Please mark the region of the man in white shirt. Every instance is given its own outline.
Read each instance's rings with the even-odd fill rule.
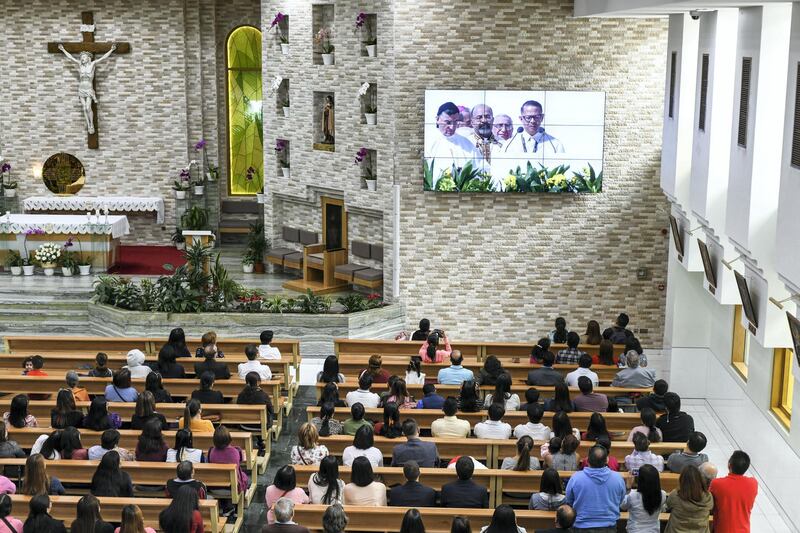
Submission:
[[[544,118],[542,104],[534,100],[529,100],[522,104],[520,111],[520,118],[524,131],[516,135],[511,145],[504,151],[526,154],[531,159],[543,160],[545,154],[551,155],[557,153],[564,153],[565,149],[563,144],[556,138],[546,133],[542,125]]]
[[[432,184],[435,188],[437,182],[442,176],[442,172],[454,166],[463,167],[466,162],[471,160],[474,146],[470,141],[456,132],[457,126],[461,119],[458,108],[451,102],[446,102],[439,107],[436,118],[436,128],[440,135],[434,134],[434,138],[424,153],[429,165],[433,165],[433,175]]]
[[[504,405],[497,403],[492,403],[488,410],[489,420],[476,424],[474,428],[474,433],[476,438],[485,439],[507,439],[511,437],[512,431],[510,424],[500,421],[505,413]]]
[[[244,380],[249,372],[254,372],[258,373],[262,381],[269,381],[272,377],[271,369],[267,365],[263,365],[256,360],[258,353],[258,349],[255,345],[251,344],[245,347],[245,354],[247,357],[248,361],[238,365],[238,374],[239,378]]]
[[[273,339],[273,331],[269,330],[263,330],[260,335],[260,341],[261,343],[258,348],[258,352],[259,358],[273,360],[281,360],[281,354],[279,349],[270,345]]]
[[[359,377],[359,389],[349,392],[346,396],[346,404],[350,407],[356,403],[361,403],[364,408],[377,408],[380,401],[380,396],[377,394],[370,391],[370,388],[373,382],[372,376],[365,372]]]
[[[581,376],[585,376],[592,381],[593,386],[599,386],[599,378],[597,374],[590,370],[592,359],[589,355],[584,353],[579,359],[579,368],[572,372],[568,373],[565,380],[568,386],[573,388],[578,386],[578,380]]]
[[[442,409],[445,417],[434,420],[431,424],[431,433],[433,437],[460,438],[464,438],[469,437],[471,427],[469,421],[457,418],[456,415],[458,407],[457,400],[452,397],[448,397],[444,402]]]
[[[527,405],[527,415],[529,419],[529,423],[517,425],[514,429],[513,436],[518,439],[524,436],[528,436],[535,441],[546,441],[550,439],[551,432],[551,428],[541,423],[541,420],[544,414],[544,410],[542,405],[532,403]]]

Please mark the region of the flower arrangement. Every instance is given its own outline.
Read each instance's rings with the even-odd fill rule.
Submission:
[[[24,255],[22,258],[25,266],[31,265],[30,254],[27,249],[27,237],[31,235],[42,235],[46,233],[43,229],[36,227],[32,227],[25,231],[25,236],[23,239],[23,247]]]
[[[290,168],[289,160],[288,155],[288,142],[282,139],[277,139],[274,149],[279,155],[279,162],[283,168]]]
[[[314,42],[320,47],[322,54],[330,54],[334,52],[335,47],[330,42],[333,36],[333,31],[329,28],[321,28],[317,33],[314,38]]]
[[[288,44],[288,36],[280,26],[288,19],[288,15],[278,12],[273,19],[270,25],[270,31],[274,28],[281,44]]]
[[[61,248],[54,243],[44,243],[38,247],[34,253],[34,257],[36,261],[43,265],[51,265],[56,264],[61,256]]]
[[[365,33],[365,37],[362,42],[367,46],[371,46],[377,44],[377,40],[372,34],[367,14],[363,12],[359,12],[355,20],[355,24],[354,31],[356,32],[360,31]]]
[[[201,152],[203,160],[204,171],[208,178],[212,180],[216,180],[218,172],[218,167],[209,163],[209,161],[206,150],[207,142],[206,140],[201,138],[194,146],[195,152]]]
[[[0,157],[0,161],[3,161],[0,167],[0,180],[4,189],[16,189],[19,184],[11,179],[11,165],[8,161],[4,161],[2,157]]]
[[[84,266],[91,265],[91,257],[84,257],[82,251],[82,247],[80,239],[76,237],[70,236],[64,244],[63,246],[64,250],[63,254],[75,254],[67,249],[74,247],[73,246],[76,241],[78,244],[78,251],[76,261],[77,266]]]
[[[371,165],[369,161],[370,157],[369,151],[365,147],[361,147],[357,152],[354,159],[354,164],[361,164],[364,171],[364,179],[369,180],[375,180],[376,178],[372,173]]]
[[[271,95],[275,93],[279,89],[283,79],[280,75],[276,75],[273,79],[270,86],[269,93]]]
[[[359,12],[355,20],[355,31],[359,31],[363,28],[367,21],[367,17],[365,13],[363,12]]]
[[[374,91],[370,91],[371,85],[369,82],[364,82],[359,88],[358,94],[358,98],[364,100],[364,112],[367,114],[375,114],[377,111],[377,106],[374,100]],[[367,97],[366,99],[363,97]]]

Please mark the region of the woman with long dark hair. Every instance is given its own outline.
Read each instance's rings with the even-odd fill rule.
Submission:
[[[180,379],[186,377],[185,370],[183,366],[175,361],[178,356],[174,347],[170,344],[165,344],[159,351],[157,363],[153,366],[153,370],[159,373],[163,378],[167,379],[176,378]]]
[[[220,404],[225,403],[222,392],[213,389],[216,378],[212,372],[207,371],[200,374],[200,389],[194,390],[191,395],[191,399],[195,399],[204,404]]]
[[[35,417],[28,413],[28,408],[29,400],[27,395],[23,394],[15,395],[11,402],[9,411],[3,414],[3,422],[8,426],[17,428],[32,427],[38,427],[38,423]]]
[[[79,430],[72,426],[69,426],[62,430],[60,440],[60,454],[63,459],[82,460],[88,459],[88,450],[83,447]]]
[[[372,427],[368,425],[363,425],[357,430],[353,440],[353,444],[345,448],[343,452],[343,464],[346,466],[351,466],[356,458],[362,456],[367,457],[373,467],[383,467],[383,455],[380,449],[374,447],[374,433]]]
[[[189,461],[193,463],[198,463],[203,462],[203,455],[202,451],[193,447],[193,440],[191,431],[184,429],[179,429],[175,435],[175,447],[168,449],[167,453],[166,462],[174,462]]]
[[[604,339],[599,342],[598,355],[592,357],[594,364],[613,366],[616,366],[618,359],[614,355],[614,345],[610,340]]]
[[[450,357],[452,350],[449,340],[445,332],[441,330],[436,330],[437,332],[430,334],[425,342],[421,347],[418,352],[423,361],[427,363],[441,363],[446,357]],[[440,349],[440,342],[443,342],[443,349]],[[442,337],[441,339],[438,332],[441,332]]]
[[[484,404],[484,408],[488,408],[493,403],[497,403],[502,405],[506,411],[515,410],[519,410],[520,402],[519,396],[515,393],[511,393],[511,388],[512,380],[510,374],[506,373],[502,373],[495,379],[495,389],[493,393],[486,396]]]
[[[480,533],[526,533],[525,529],[518,526],[516,522],[516,516],[512,507],[506,504],[502,504],[497,507],[494,512],[491,521],[489,525],[482,528]]]
[[[591,415],[586,432],[582,436],[583,440],[594,441],[601,437],[606,437],[610,439],[610,436],[607,427],[606,421],[602,414],[596,412]]]
[[[152,372],[146,376],[145,390],[152,393],[156,403],[174,403],[171,395],[167,390],[163,388],[162,379],[161,375],[157,372]]]
[[[566,412],[561,411],[554,414],[552,420],[552,425],[551,436],[558,437],[563,439],[566,435],[571,434],[580,440],[580,432],[572,426],[571,420]]]
[[[678,488],[671,491],[666,500],[665,511],[671,514],[664,533],[679,533],[688,531],[700,533],[709,531],[709,525],[708,518],[714,506],[713,496],[708,490],[702,475],[696,465],[685,465],[679,476]]]
[[[124,506],[121,513],[121,520],[120,527],[117,528],[114,533],[156,533],[154,529],[144,526],[144,518],[141,509],[136,505],[129,504]]]
[[[273,484],[267,487],[265,494],[265,500],[268,511],[267,515],[267,519],[270,524],[275,522],[275,516],[272,508],[279,499],[285,497],[293,501],[296,505],[309,503],[309,499],[304,490],[296,485],[296,474],[294,468],[289,465],[283,465],[276,473],[273,480]]]
[[[343,499],[344,483],[339,477],[338,461],[335,456],[327,456],[320,461],[319,471],[311,476],[308,483],[308,491],[311,504],[320,504],[331,505],[336,503],[343,504]]]
[[[590,320],[587,324],[587,328],[585,334],[581,338],[581,342],[584,344],[595,345],[599,345],[602,340],[603,340],[601,332],[599,323],[594,320]]]
[[[102,396],[96,396],[91,402],[87,416],[83,419],[83,427],[89,429],[96,431],[104,431],[108,429],[119,429],[121,426],[121,420],[116,413],[109,413],[108,411],[106,398]]]
[[[416,402],[412,396],[408,392],[405,380],[398,378],[391,382],[389,395],[382,398],[383,405],[390,403],[396,403],[400,409],[411,409],[416,408]]]
[[[383,506],[387,506],[386,486],[382,483],[375,481],[372,467],[370,461],[365,457],[357,457],[353,463],[351,474],[351,483],[345,484],[344,493],[345,505]]]
[[[559,317],[555,319],[555,329],[550,332],[549,337],[552,343],[557,344],[565,344],[567,339],[567,325],[566,321],[563,317]]]
[[[319,416],[312,418],[310,422],[316,427],[320,436],[325,437],[333,435],[338,435],[342,433],[342,423],[332,418],[335,414],[335,407],[333,403],[327,402],[320,407],[320,412]]]
[[[569,389],[565,382],[559,382],[554,387],[554,398],[545,401],[544,406],[545,411],[564,412],[568,413],[576,410],[575,404],[571,399]]]
[[[167,344],[173,351],[176,357],[190,357],[191,355],[186,343],[185,334],[183,328],[175,328],[170,332]]]
[[[165,462],[168,448],[168,446],[163,438],[161,424],[157,419],[150,419],[144,426],[138,440],[135,452],[136,461]]]
[[[326,403],[333,403],[335,407],[346,407],[346,403],[340,399],[337,384],[333,382],[328,382],[323,388],[321,392],[320,397],[317,403],[317,406],[321,406]]]
[[[152,419],[157,419],[161,424],[163,430],[167,429],[168,425],[165,416],[155,411],[155,399],[152,393],[146,390],[137,399],[134,413],[131,419],[131,428],[141,430],[148,421]]]
[[[374,384],[380,384],[388,382],[390,375],[386,370],[382,368],[382,356],[377,354],[369,356],[367,368],[361,371],[358,376],[360,381],[361,376],[368,373],[372,378]]]
[[[479,386],[475,380],[467,380],[462,383],[458,399],[458,410],[464,412],[477,412],[481,410],[482,404],[480,397]]]
[[[92,478],[91,485],[91,491],[95,496],[102,497],[133,497],[133,486],[130,475],[120,468],[120,455],[115,451],[110,451],[102,457]]]
[[[204,526],[202,516],[199,511],[199,502],[196,490],[189,486],[183,486],[178,491],[168,507],[162,510],[159,516],[159,525],[161,530],[165,533],[204,533]]]
[[[23,533],[66,533],[67,531],[62,521],[57,520],[51,517],[49,513],[51,506],[51,501],[47,494],[38,494],[29,500],[29,514],[23,526]]]
[[[504,458],[501,465],[501,469],[506,470],[522,471],[537,470],[540,468],[539,460],[531,455],[535,443],[531,437],[526,435],[518,439],[517,444],[517,455],[513,457],[508,457]]]
[[[384,405],[383,412],[383,422],[380,422],[375,425],[375,433],[378,435],[389,438],[397,438],[403,435],[400,419],[400,413],[397,403],[391,402]]]
[[[551,345],[551,341],[548,337],[544,337],[539,339],[536,345],[532,349],[530,358],[529,362],[532,364],[542,364],[544,359],[544,355],[549,352],[549,349]]]
[[[236,404],[259,405],[264,405],[268,415],[268,423],[270,427],[275,416],[272,402],[268,392],[260,388],[260,375],[256,372],[248,372],[245,378],[245,386],[237,397]]]
[[[400,528],[400,533],[425,533],[425,527],[420,513],[415,507],[407,510],[403,517]]]
[[[455,516],[451,524],[451,528],[450,533],[472,533],[471,525],[468,517],[464,516]]]
[[[190,399],[185,405],[184,416],[178,420],[178,426],[184,429],[188,429],[195,433],[214,433],[214,424],[209,420],[202,419],[202,404],[197,399]]]
[[[621,510],[630,512],[626,530],[644,533],[658,533],[660,530],[659,515],[666,501],[667,495],[661,488],[659,471],[651,465],[645,464],[640,467],[636,479],[636,486],[625,497],[621,505]]]
[[[632,443],[635,433],[641,433],[647,436],[648,440],[652,443],[657,443],[663,440],[661,429],[656,427],[656,423],[657,417],[655,411],[648,407],[644,407],[640,413],[640,418],[643,424],[633,428],[628,436],[627,441]]]
[[[61,429],[69,426],[80,427],[84,416],[82,412],[77,409],[72,391],[68,389],[60,389],[56,398],[56,407],[51,412],[51,427]]]
[[[426,374],[421,371],[422,367],[421,358],[417,356],[412,356],[406,369],[405,382],[408,384],[425,385]]]
[[[528,508],[532,510],[537,510],[554,511],[562,504],[565,497],[563,484],[557,470],[550,468],[546,468],[543,472],[540,481],[539,493],[532,493],[529,503]]]
[[[505,372],[499,359],[493,355],[489,355],[486,359],[483,366],[479,371],[479,375],[475,378],[479,385],[484,386],[484,385],[491,386],[495,385],[499,376],[505,373]]]
[[[31,448],[31,455],[36,454],[41,454],[47,460],[57,460],[61,459],[61,439],[63,430],[55,430],[50,433],[41,435],[37,438]]]
[[[333,383],[345,383],[345,376],[339,372],[339,363],[338,359],[334,354],[326,357],[323,366],[323,370],[317,374],[316,382]]]

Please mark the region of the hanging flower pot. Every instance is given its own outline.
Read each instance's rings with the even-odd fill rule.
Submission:
[[[176,190],[175,192],[175,196],[177,200],[181,200],[185,199],[186,195],[186,191],[184,190]]]
[[[377,180],[373,179],[366,179],[367,189],[370,191],[376,191],[376,188]]]
[[[66,267],[62,266],[61,268],[62,276],[67,277],[72,277],[73,275],[73,271],[71,267]]]
[[[194,195],[201,196],[204,194],[204,186],[200,185],[200,186],[195,185],[194,188]]]
[[[290,114],[290,107],[288,106],[284,106],[283,108],[282,106],[283,113],[285,118],[289,118]]]
[[[282,55],[289,55],[289,44],[287,43],[280,43],[280,46]]]
[[[376,57],[377,49],[377,45],[366,45],[366,49],[368,57]]]
[[[18,266],[12,266],[10,268],[12,276],[20,276],[22,273],[22,267]]]
[[[22,267],[23,273],[26,276],[33,276],[34,274],[34,265],[25,265]]]
[[[283,167],[281,168],[283,175],[283,177],[288,179],[289,177],[290,179],[290,167]]]
[[[79,270],[79,274],[82,276],[87,276],[91,274],[91,265],[80,265],[78,266]]]
[[[323,65],[329,66],[334,64],[334,53],[331,53],[327,54],[323,53],[322,56],[323,61]]]
[[[377,114],[375,113],[365,113],[365,117],[367,125],[376,125],[377,121]]]

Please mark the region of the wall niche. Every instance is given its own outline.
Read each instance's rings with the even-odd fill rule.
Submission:
[[[360,29],[360,56],[365,57],[377,57],[377,14],[373,13],[360,13],[359,16],[363,22]]]
[[[290,118],[290,91],[289,93],[290,83],[289,79],[283,79],[280,84],[276,92],[276,110],[279,115],[281,114],[286,118]]]
[[[285,139],[277,139],[275,147],[276,156],[277,174],[279,177],[290,178],[290,141]]]
[[[313,42],[312,55],[313,64],[318,65],[334,65],[334,36],[333,31],[334,25],[335,11],[334,4],[312,4],[312,38]]]
[[[318,150],[331,152],[335,151],[335,101],[333,92],[314,91],[313,96],[313,122],[314,140],[313,149]]]
[[[360,171],[361,185],[361,189],[376,190],[377,178],[377,151],[373,149],[368,149],[363,147],[356,153],[356,159],[361,161],[358,164]]]
[[[378,89],[377,84],[373,82],[369,82],[369,86],[365,94],[360,97],[361,113],[360,122],[361,124],[374,125],[377,123],[377,93]]]

